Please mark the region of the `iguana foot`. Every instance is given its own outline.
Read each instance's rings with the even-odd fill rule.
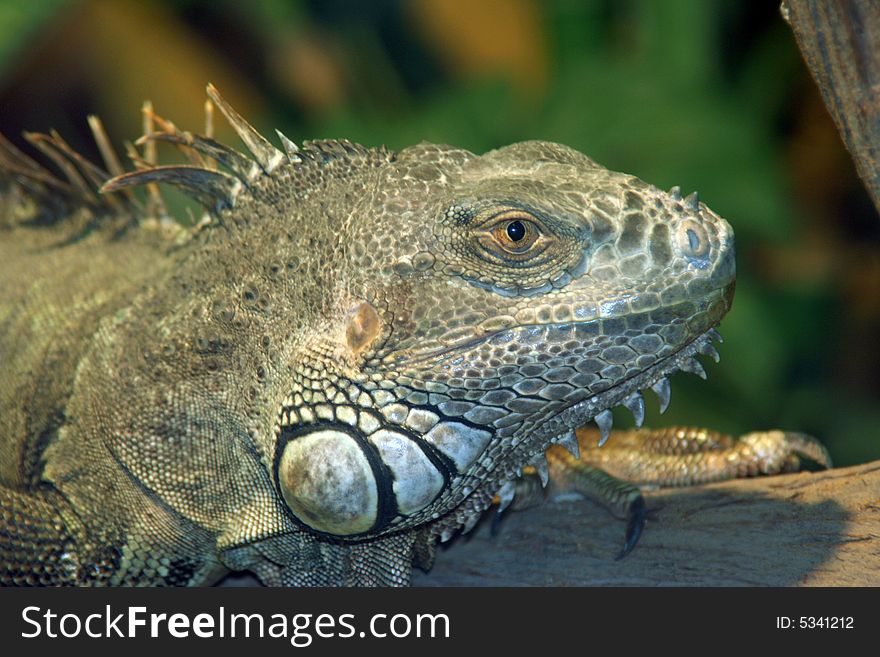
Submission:
[[[558,453],[552,447],[547,454],[547,460],[550,467],[550,488],[546,489],[537,470],[531,466],[525,467],[516,483],[515,495],[511,505],[512,510],[520,510],[540,504],[548,496],[557,498],[572,495],[589,498],[607,508],[614,516],[627,521],[624,545],[616,558],[621,559],[634,548],[640,537],[649,513],[639,487],[576,458],[563,449]],[[497,533],[501,517],[500,509],[492,521],[492,534]],[[494,501],[500,505],[500,498]]]
[[[599,448],[599,431],[583,427],[576,432],[580,456],[574,455],[560,445],[554,445],[546,451],[550,482],[549,489],[544,491],[538,471],[531,467],[525,468],[517,484],[513,508],[523,508],[534,505],[547,494],[557,497],[572,493],[589,498],[605,507],[614,515],[627,521],[624,545],[616,559],[621,559],[634,548],[640,537],[649,514],[640,488],[686,486],[758,475],[770,475],[799,470],[803,458],[825,469],[832,465],[828,452],[817,440],[805,434],[779,431],[753,432],[737,438],[700,428],[673,427],[664,429],[647,429],[613,432],[608,443]]]
[[[614,432],[606,445],[598,448],[599,431],[583,427],[577,431],[581,462],[597,467],[614,476],[638,485],[649,485],[661,487],[684,486],[758,475],[769,475],[795,471],[800,468],[801,458],[805,458],[824,468],[831,467],[831,459],[826,449],[816,439],[801,433],[778,431],[753,432],[737,438],[702,428],[688,427],[672,427],[661,429],[645,429]],[[577,460],[564,449],[554,445],[547,453],[551,469],[557,479],[565,478],[562,471],[566,464]]]

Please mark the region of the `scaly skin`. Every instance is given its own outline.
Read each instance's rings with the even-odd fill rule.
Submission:
[[[507,503],[521,469],[593,417],[607,434],[611,407],[624,403],[639,417],[643,387],[667,394],[666,376],[680,369],[699,371],[695,353],[712,353],[713,328],[729,309],[735,280],[731,226],[695,199],[659,190],[631,176],[609,171],[569,147],[543,142],[518,143],[478,157],[461,149],[424,143],[395,153],[338,142],[307,142],[300,151],[282,136],[285,153],[270,146],[209,87],[209,93],[245,141],[252,157],[178,129],[147,112],[150,142],[171,142],[189,154],[193,167],[153,168],[149,151],[137,172],[113,177],[79,159],[57,136],[31,136],[33,143],[66,167],[63,183],[5,145],[0,156],[0,356],[5,374],[0,381],[0,582],[7,584],[208,584],[232,570],[252,570],[266,585],[406,584],[413,565],[430,566],[436,542],[474,524],[496,494]],[[211,217],[189,232],[167,222],[152,190],[146,205],[133,200],[128,187],[155,182],[177,184],[203,203]],[[108,171],[122,173],[108,153]],[[106,137],[93,125],[105,154]]]

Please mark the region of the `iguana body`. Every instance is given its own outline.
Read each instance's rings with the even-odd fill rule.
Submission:
[[[276,150],[209,89],[252,153],[250,157],[161,121],[151,139],[172,142],[186,151],[194,166],[161,168],[135,158],[139,171],[114,178],[80,159],[56,136],[31,137],[68,175],[62,183],[6,144],[0,168],[0,581],[7,584],[208,584],[231,570],[251,570],[266,584],[406,584],[413,565],[430,566],[436,542],[472,525],[493,500],[508,504],[522,468],[532,463],[543,476],[541,453],[554,442],[574,448],[574,429],[594,418],[605,438],[610,430],[610,408],[623,403],[641,420],[644,406],[638,390],[653,387],[668,404],[668,375],[680,369],[701,372],[695,353],[712,353],[713,329],[729,308],[734,284],[733,236],[728,224],[695,199],[659,190],[631,176],[611,172],[567,147],[543,142],[523,142],[479,157],[458,148],[423,144],[394,153],[340,142],[313,142]],[[136,203],[127,187],[156,181],[182,186],[205,205],[212,218],[190,232],[162,220],[160,205]],[[783,434],[767,443],[778,462],[765,464],[766,452],[737,454],[738,462],[772,473],[789,464],[803,446]],[[599,484],[599,493],[633,516],[628,548],[639,534],[631,489]],[[603,476],[581,461],[572,468],[589,482]],[[733,443],[713,447],[691,440],[691,452],[732,449]],[[661,444],[663,432],[646,433],[647,444]],[[121,173],[108,152],[107,169]]]

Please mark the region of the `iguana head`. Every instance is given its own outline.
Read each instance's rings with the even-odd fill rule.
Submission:
[[[606,432],[610,425],[609,407],[625,402],[640,420],[644,408],[638,389],[665,382],[665,376],[686,364],[730,306],[734,271],[732,233],[727,223],[693,198],[686,202],[627,175],[611,172],[570,148],[546,142],[524,142],[478,156],[456,149],[425,144],[403,150],[375,176],[373,187],[344,226],[346,291],[352,300],[340,361],[352,368],[349,376],[369,389],[363,403],[328,404],[327,419],[292,406],[279,443],[278,483],[294,515],[314,529],[339,536],[367,535],[431,521],[437,515],[453,514],[456,523],[467,523],[507,481],[554,440],[566,438],[573,429],[596,417]]]
[[[712,354],[713,329],[730,307],[735,280],[732,228],[692,195],[683,200],[677,187],[667,193],[628,175],[612,172],[570,148],[547,142],[523,142],[478,156],[456,148],[424,144],[393,153],[337,142],[314,142],[299,149],[283,138],[286,153],[276,150],[215,96],[255,156],[251,160],[209,140],[167,128],[153,137],[181,144],[226,163],[232,175],[205,169],[149,170],[111,181],[106,190],[155,180],[177,184],[219,203],[213,223],[196,241],[201,270],[242,272],[206,294],[200,336],[211,338],[204,326],[223,326],[240,368],[241,421],[258,452],[283,515],[249,536],[298,533],[335,550],[416,531],[428,542],[472,525],[497,493],[506,502],[512,495],[511,481],[552,442],[566,442],[575,428],[594,419],[606,436],[611,426],[610,408],[623,403],[641,423],[645,405],[639,391],[651,387],[668,404],[668,375],[680,369],[701,373],[696,352]],[[244,321],[236,332],[231,317]]]

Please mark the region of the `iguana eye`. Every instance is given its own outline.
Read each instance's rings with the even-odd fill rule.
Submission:
[[[488,231],[496,244],[507,254],[520,256],[534,254],[533,247],[540,241],[543,235],[543,230],[535,220],[521,212],[507,212],[495,217]]]

